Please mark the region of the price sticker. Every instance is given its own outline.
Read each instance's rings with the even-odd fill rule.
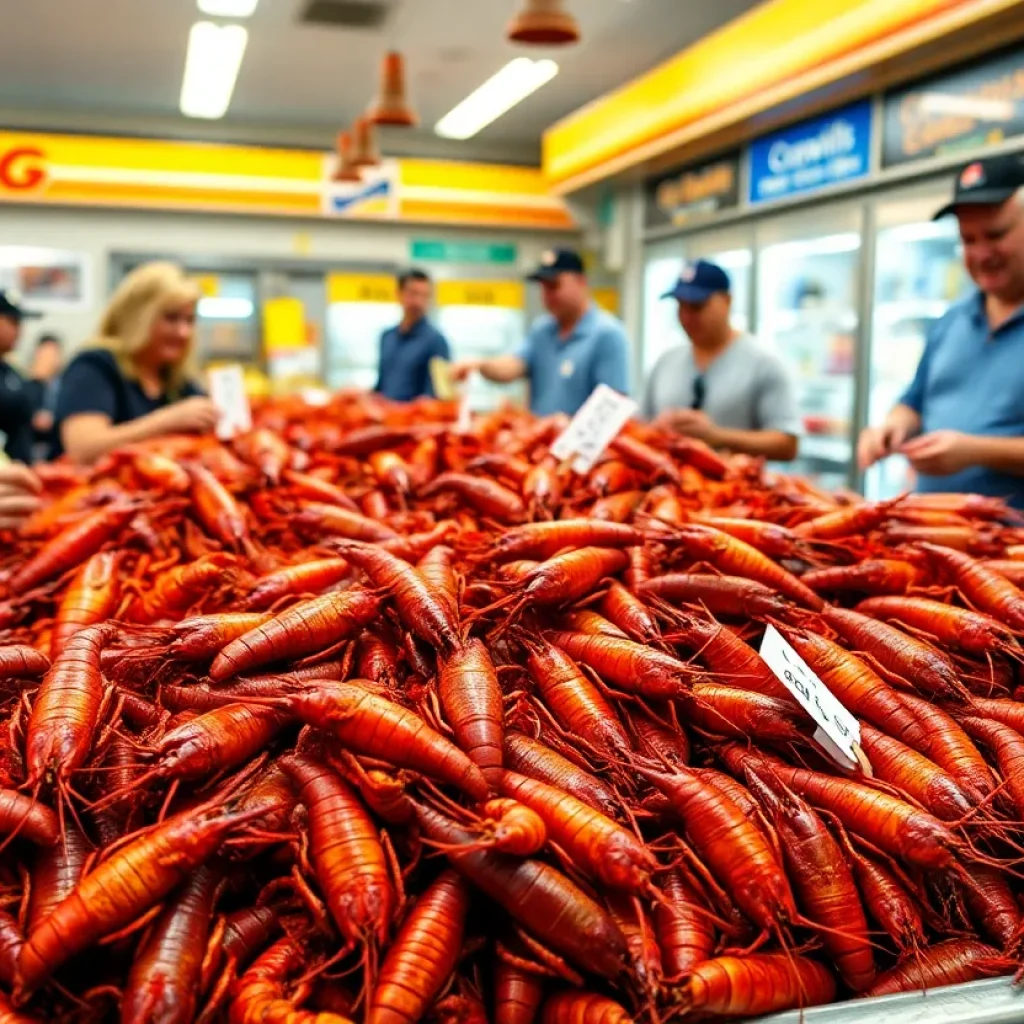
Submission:
[[[324,407],[330,404],[330,394],[327,390],[320,388],[305,388],[300,391],[301,398],[309,405],[316,407]]]
[[[459,403],[458,414],[455,429],[457,433],[469,433],[472,425],[472,414],[471,395],[472,387],[478,376],[475,371],[467,377]]]
[[[211,368],[208,372],[210,397],[220,414],[216,432],[217,437],[223,440],[229,439],[237,434],[247,432],[252,429],[251,409],[245,387],[244,373],[241,364],[232,364],[221,367]]]
[[[768,625],[759,654],[779,680],[816,722],[818,728],[814,736],[825,751],[843,767],[853,769],[864,766],[863,754],[860,749],[861,730],[859,721],[837,699],[775,627]]]
[[[457,397],[457,392],[452,379],[451,368],[451,363],[442,357],[436,356],[429,360],[428,367],[435,396],[442,401],[451,401]]]
[[[551,446],[551,452],[562,461],[572,459],[572,469],[581,475],[590,471],[607,447],[637,410],[636,402],[601,383],[591,394],[575,415],[566,429]]]

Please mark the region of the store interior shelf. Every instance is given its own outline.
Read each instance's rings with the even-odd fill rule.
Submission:
[[[1024,991],[1014,988],[1009,979],[992,979],[944,988],[865,1000],[857,1000],[801,1011],[796,1011],[759,1018],[752,1024],[863,1024],[867,1021],[883,1021],[888,1024],[1019,1024],[1024,1018]]]

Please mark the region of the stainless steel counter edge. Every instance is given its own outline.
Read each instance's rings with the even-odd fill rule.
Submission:
[[[1024,988],[1014,988],[1007,977],[980,981],[921,992],[846,1002],[799,1011],[795,1011],[758,1018],[754,1024],[1024,1024]]]

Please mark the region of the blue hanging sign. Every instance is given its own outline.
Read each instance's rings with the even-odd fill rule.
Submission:
[[[872,102],[864,100],[821,117],[806,121],[754,142],[750,150],[750,172],[749,200],[753,204],[814,192],[831,185],[866,177],[870,169],[872,125]]]

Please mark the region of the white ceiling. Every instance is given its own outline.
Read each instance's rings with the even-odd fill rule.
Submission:
[[[425,128],[415,133],[389,133],[385,146],[392,152],[480,155],[488,150],[500,158],[536,159],[540,132],[554,121],[649,68],[755,5],[753,0],[568,0],[581,24],[585,41],[577,47],[552,51],[516,48],[504,40],[505,27],[522,0],[389,0],[393,8],[383,29],[363,30],[310,26],[299,21],[308,0],[263,0],[249,22],[250,40],[229,115],[215,125],[181,118],[177,111],[188,29],[198,16],[194,0],[0,0],[17,7],[17,16],[5,18],[0,38],[0,125],[54,129],[113,131],[284,144],[330,145],[337,130],[360,113],[375,92],[380,51],[393,45],[407,54],[411,91]],[[486,130],[473,144],[453,144],[434,139],[429,130],[447,111],[516,54],[556,57],[563,72],[550,84]]]

